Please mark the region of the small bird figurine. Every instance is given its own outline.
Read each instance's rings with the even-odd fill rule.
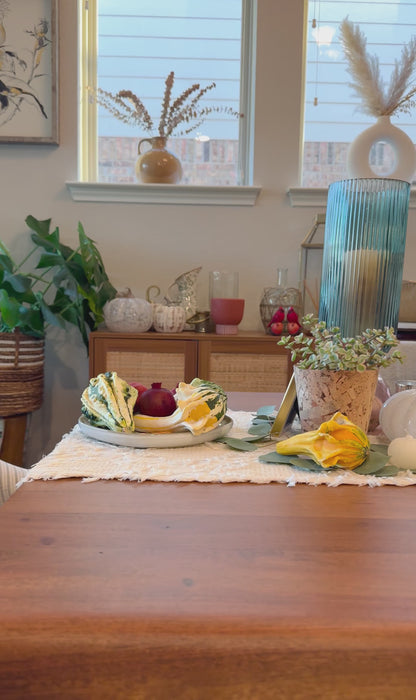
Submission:
[[[289,323],[299,323],[298,315],[293,308],[291,306],[287,312],[286,318]]]
[[[273,315],[270,322],[269,321],[268,327],[270,327],[275,323],[283,323],[284,317],[284,311],[283,307],[280,306],[277,310]]]

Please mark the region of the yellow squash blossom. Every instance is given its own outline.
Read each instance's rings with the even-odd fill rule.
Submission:
[[[279,454],[292,455],[305,455],[311,457],[316,463],[325,468],[339,466],[348,469],[354,469],[364,462],[369,453],[370,445],[367,435],[344,415],[338,412],[328,421],[322,423],[318,429],[294,436],[277,444],[276,450]]]

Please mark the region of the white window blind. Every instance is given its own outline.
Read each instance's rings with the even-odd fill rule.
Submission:
[[[352,80],[346,68],[343,50],[339,40],[339,25],[345,17],[359,26],[367,39],[367,49],[370,54],[376,54],[379,58],[382,76],[388,83],[395,59],[400,59],[402,48],[416,33],[416,0],[348,0],[308,0],[308,19],[304,119],[303,186],[322,187],[335,180],[347,177],[346,168],[346,153],[350,142],[362,131],[373,124],[376,120],[359,111],[359,100],[347,84]],[[393,155],[388,144],[378,143],[370,155],[372,168],[381,176],[387,172]],[[416,144],[416,109],[410,114],[394,115],[392,122],[404,130]]]
[[[245,10],[253,4],[252,0],[174,0],[93,0],[86,11],[90,25],[95,24],[95,33],[90,27],[89,42],[92,36],[97,43],[89,52],[90,64],[83,83],[114,93],[127,88],[141,98],[157,128],[167,75],[174,70],[175,81],[172,93],[173,99],[196,82],[204,87],[215,81],[216,86],[201,99],[200,106],[230,108],[238,113],[244,111],[244,118],[238,118],[219,112],[210,113],[196,131],[188,135],[172,135],[167,147],[180,158],[184,171],[183,184],[248,184],[249,178],[247,163],[247,135],[250,107],[240,101],[249,102],[250,70],[243,69],[242,57],[247,45],[245,34],[252,33],[253,27],[244,25],[244,18],[253,16]],[[91,113],[96,113],[96,153],[90,151],[89,158],[95,160],[97,166],[85,168],[90,173],[96,172],[96,180],[104,182],[135,182],[134,164],[137,157],[138,139],[153,135],[118,120],[91,100],[83,106]],[[84,142],[84,151],[92,147]]]

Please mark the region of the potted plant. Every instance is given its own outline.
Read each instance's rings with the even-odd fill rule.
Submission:
[[[302,327],[306,330],[295,336],[284,336],[277,343],[291,350],[291,358],[294,365],[294,373],[302,430],[316,430],[321,423],[330,419],[338,411],[345,415],[364,431],[368,429],[377,382],[379,368],[388,366],[395,361],[402,361],[401,353],[396,348],[399,343],[392,328],[376,329],[367,329],[355,337],[343,338],[338,327],[327,328],[325,322],[319,320],[310,314],[303,318]]]
[[[43,389],[44,338],[48,325],[65,328],[68,323],[77,326],[88,351],[89,330],[95,330],[103,320],[103,308],[106,302],[116,296],[117,291],[109,281],[102,259],[93,241],[85,234],[82,224],[78,225],[79,245],[76,250],[61,242],[58,227],[51,231],[51,219],[39,220],[29,215],[25,222],[32,231],[31,238],[35,245],[20,263],[16,263],[4,243],[0,242],[0,417],[33,411],[41,406]],[[33,258],[36,263],[28,267]]]

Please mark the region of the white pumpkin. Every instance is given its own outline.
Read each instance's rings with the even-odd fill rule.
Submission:
[[[416,438],[416,390],[412,389],[399,392],[391,396],[383,405],[380,411],[380,425],[386,437],[390,440],[408,435]]]
[[[186,314],[185,309],[181,306],[156,304],[155,303],[153,311],[153,324],[154,328],[157,332],[170,333],[176,333],[181,332],[184,328],[186,320]]]
[[[149,330],[153,321],[153,311],[152,304],[141,298],[129,297],[116,297],[105,304],[103,311],[106,326],[110,331],[117,332],[145,332]]]

